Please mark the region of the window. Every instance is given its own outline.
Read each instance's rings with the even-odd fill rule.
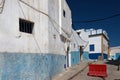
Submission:
[[[24,32],[27,33],[32,34],[34,23],[33,22],[22,19],[19,19],[19,30],[20,32]]]
[[[91,45],[90,46],[90,51],[94,51],[94,44],[93,44]]]
[[[65,10],[63,10],[63,11],[63,15],[65,18],[66,14]]]

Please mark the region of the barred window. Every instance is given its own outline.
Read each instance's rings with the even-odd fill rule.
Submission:
[[[20,32],[24,32],[27,33],[32,34],[33,29],[34,25],[34,23],[33,22],[22,19],[19,19],[19,30]]]

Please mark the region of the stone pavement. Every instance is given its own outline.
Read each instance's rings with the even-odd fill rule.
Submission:
[[[120,69],[118,72],[118,62],[114,61],[97,61],[92,64],[106,64],[107,66],[107,75],[109,75],[105,78],[94,76],[89,76],[87,75],[89,68],[90,67],[85,68],[83,71],[73,78],[69,80],[120,80]]]
[[[65,69],[67,70],[59,74],[52,78],[54,79],[51,80],[70,80],[71,79],[79,73],[81,73],[84,69],[88,67],[89,64],[93,63],[93,61],[83,61],[85,62],[80,62],[80,63],[74,66],[67,69]]]

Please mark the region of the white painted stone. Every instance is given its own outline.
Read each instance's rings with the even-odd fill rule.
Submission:
[[[45,53],[62,54],[66,55],[65,48],[66,50],[65,44],[69,42],[71,41],[65,41],[65,43],[61,41],[61,39],[60,35],[67,36],[66,39],[71,38],[67,35],[71,34],[72,26],[71,27],[72,21],[71,16],[71,12],[65,0],[11,0],[6,0],[5,3],[3,11],[0,15],[0,45],[2,45],[0,48],[0,52],[11,52],[34,53]],[[32,34],[24,33],[19,31],[19,18],[34,22],[34,27],[33,32]],[[64,18],[62,13],[63,9],[66,11],[66,17]]]

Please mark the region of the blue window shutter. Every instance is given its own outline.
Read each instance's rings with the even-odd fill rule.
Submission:
[[[90,46],[90,51],[94,51],[94,44],[93,44],[91,45]]]

